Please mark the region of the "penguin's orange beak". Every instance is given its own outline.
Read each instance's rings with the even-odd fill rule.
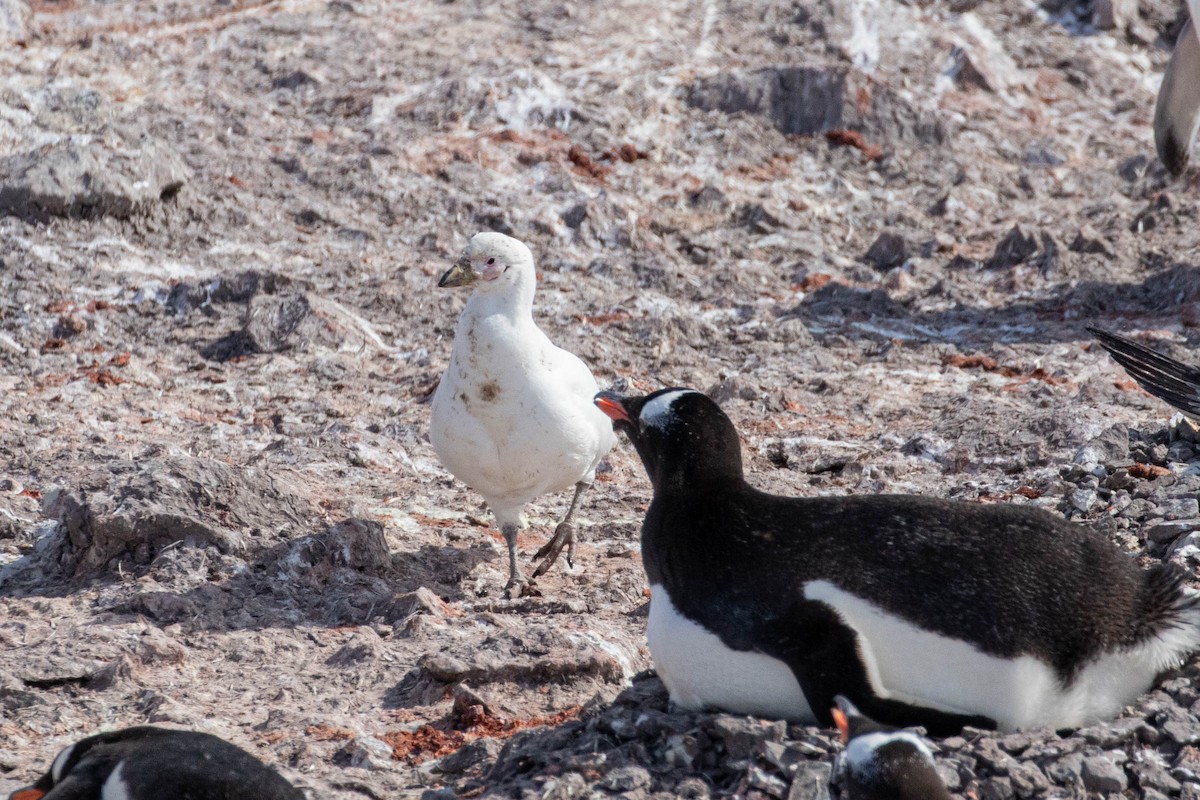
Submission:
[[[10,795],[10,800],[40,800],[46,792],[31,786],[16,791]]]
[[[843,745],[848,744],[849,738],[849,726],[847,716],[840,708],[834,707],[831,711],[835,724],[840,733],[841,741]]]
[[[621,421],[630,422],[631,420],[628,412],[621,401],[624,399],[621,395],[611,392],[602,391],[596,394],[593,400],[594,404],[607,416],[616,421]]]

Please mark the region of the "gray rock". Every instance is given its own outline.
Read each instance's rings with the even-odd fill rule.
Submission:
[[[1156,790],[1168,794],[1177,794],[1181,788],[1181,783],[1173,777],[1165,766],[1147,762],[1133,764],[1129,768],[1139,789],[1143,791],[1150,790]]]
[[[1159,515],[1169,520],[1195,518],[1200,512],[1200,500],[1194,497],[1163,498],[1158,504]]]
[[[787,796],[787,800],[830,800],[830,790],[829,785],[832,772],[832,768],[829,763],[809,761],[799,765]]]
[[[1010,800],[1015,797],[1014,789],[1010,780],[1008,777],[995,777],[986,779],[980,782],[978,792],[980,800]]]
[[[1058,785],[1070,787],[1078,786],[1081,782],[1083,758],[1082,754],[1075,752],[1067,755],[1052,762],[1043,768],[1048,778]]]
[[[994,269],[1013,266],[1026,262],[1038,253],[1039,248],[1037,239],[1034,235],[1024,233],[1018,225],[1014,225],[996,246],[993,255],[985,266]]]
[[[768,772],[757,765],[751,764],[746,773],[746,785],[777,798],[783,798],[789,793],[789,783],[777,775]]]
[[[29,24],[32,18],[32,11],[28,0],[0,0],[0,43],[19,42],[25,41],[28,35]]]
[[[783,133],[811,135],[843,126],[843,109],[846,102],[846,70],[838,68],[777,67],[757,71],[733,70],[700,81],[692,86],[688,98],[689,104],[707,110],[717,110],[727,113],[747,112],[769,116]]]
[[[75,488],[56,488],[43,497],[43,514],[60,522],[62,537],[54,556],[62,569],[70,575],[87,575],[119,564],[147,566],[168,546],[202,547],[209,544],[226,553],[244,550],[253,539],[261,546],[277,541],[310,524],[315,515],[309,503],[276,478],[257,468],[234,468],[220,461],[179,456],[113,462],[109,477]]]
[[[391,762],[392,750],[390,746],[375,737],[367,736],[358,736],[341,747],[333,756],[334,762],[345,766],[374,770],[386,769]]]
[[[1082,736],[1088,743],[1096,745],[1104,749],[1111,749],[1129,742],[1136,742],[1144,734],[1153,733],[1153,729],[1144,719],[1131,717],[1104,724],[1099,724],[1078,730],[1075,735]]]
[[[1098,30],[1125,30],[1138,17],[1138,5],[1137,0],[1094,0],[1092,5],[1093,17],[1093,23]]]
[[[1077,451],[1073,459],[1075,464],[1114,464],[1129,461],[1129,435],[1128,428],[1122,424],[1117,424],[1108,428],[1103,432],[1089,441]]]
[[[353,518],[339,522],[321,534],[300,539],[289,550],[288,554],[277,564],[284,569],[302,567],[309,569],[320,564],[330,567],[348,568],[372,575],[387,575],[391,569],[391,554],[385,539],[382,526],[376,521]]]
[[[1147,539],[1157,544],[1171,543],[1180,537],[1200,529],[1200,519],[1193,518],[1189,519],[1177,519],[1150,526],[1146,531]]]
[[[1112,258],[1116,255],[1108,241],[1104,238],[1089,225],[1085,224],[1079,229],[1075,238],[1069,246],[1070,251],[1088,254],[1097,254]]]
[[[617,767],[605,774],[599,782],[599,786],[610,791],[621,792],[629,792],[649,788],[652,782],[652,778],[648,770],[643,767],[635,765]]]
[[[736,760],[749,759],[759,754],[765,741],[781,741],[786,733],[786,723],[782,721],[768,722],[753,718],[721,714],[714,717],[711,722],[711,735],[724,743],[728,758]]]
[[[712,791],[709,785],[702,778],[694,777],[690,777],[682,780],[675,786],[673,792],[676,797],[688,800],[708,800],[712,795]]]
[[[1108,757],[1099,755],[1083,758],[1080,775],[1084,786],[1090,792],[1112,793],[1124,791],[1129,783],[1125,771]]]
[[[1050,788],[1050,781],[1040,769],[1034,763],[1022,762],[1012,767],[1009,773],[1009,777],[1013,791],[1018,798],[1025,798],[1037,796]]]
[[[896,233],[889,231],[885,231],[878,236],[865,255],[864,260],[873,265],[876,269],[887,270],[903,264],[909,258],[909,251],[908,246],[903,237]]]
[[[951,763],[944,761],[938,761],[935,765],[935,769],[942,781],[950,791],[954,792],[962,788],[963,784],[962,776],[956,764]]]
[[[190,171],[179,157],[164,144],[148,139],[115,147],[97,139],[85,144],[65,141],[28,152],[0,158],[0,214],[43,222],[52,217],[90,218],[109,216],[124,219],[144,211],[152,205],[174,197],[190,177]]]
[[[1200,742],[1200,722],[1193,719],[1181,720],[1172,719],[1162,725],[1161,729],[1169,739],[1180,745],[1189,745]]]
[[[930,143],[941,143],[947,134],[936,117],[918,111],[899,95],[878,84],[873,84],[869,93],[860,93],[854,76],[844,66],[804,67],[787,65],[757,69],[733,69],[698,81],[690,87],[686,100],[695,107],[732,114],[742,112],[768,117],[777,129],[786,134],[813,135],[836,129],[862,130],[870,135],[910,139]],[[863,96],[870,98],[867,105],[859,106]]]
[[[1018,763],[1012,756],[1002,750],[996,740],[988,738],[979,741],[973,754],[990,772],[1000,775],[1007,775],[1012,768]]]

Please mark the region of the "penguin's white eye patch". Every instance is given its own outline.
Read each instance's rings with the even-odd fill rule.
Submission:
[[[666,428],[674,417],[673,408],[675,402],[680,396],[697,393],[693,390],[675,390],[658,395],[649,401],[643,406],[639,415],[639,421],[644,425],[661,429]]]
[[[61,751],[53,763],[51,769],[51,776],[54,783],[57,784],[62,780],[66,764],[72,753],[75,747],[74,743]]]

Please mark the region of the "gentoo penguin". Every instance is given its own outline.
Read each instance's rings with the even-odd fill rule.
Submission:
[[[1094,327],[1087,328],[1111,355],[1144,390],[1161,399],[1191,419],[1200,421],[1200,369],[1185,364],[1135,341]],[[1200,76],[1196,82],[1200,86]]]
[[[845,748],[835,772],[843,789],[843,800],[951,800],[952,796],[936,770],[931,751],[923,739],[913,731],[899,730],[879,723],[865,716],[844,696],[837,695],[831,712]]]
[[[87,737],[63,749],[56,757],[51,767],[37,782],[10,795],[9,800],[165,800],[169,798],[186,798],[190,800],[304,800],[304,795],[276,772],[245,751],[213,735],[191,731],[138,726]]]
[[[451,357],[433,398],[430,437],[437,456],[450,473],[483,496],[494,514],[508,546],[510,577],[505,591],[517,597],[528,584],[516,561],[516,545],[522,507],[538,496],[575,486],[573,501],[550,541],[537,552],[534,559],[545,558],[533,574],[535,578],[550,568],[566,545],[568,564],[573,562],[574,530],[571,520],[583,492],[593,483],[597,466],[616,442],[610,422],[590,402],[598,387],[588,367],[575,355],[555,346],[532,320],[536,275],[532,253],[524,243],[500,233],[482,232],[472,237],[458,262],[440,277],[439,287],[474,286],[457,325]]]
[[[1179,175],[1186,169],[1200,122],[1200,30],[1196,27],[1200,14],[1200,0],[1187,0],[1188,19],[1180,33],[1174,50],[1163,77],[1156,104],[1154,126],[1156,148],[1162,162],[1173,175]]]
[[[1165,563],[1143,570],[1096,532],[1032,507],[954,502],[917,496],[780,497],[757,490],[744,481],[739,434],[715,401],[692,389],[670,388],[637,398],[601,391],[594,401],[632,441],[650,477],[654,494],[642,527],[642,559],[652,589],[647,638],[655,665],[674,702],[687,709],[706,707],[828,725],[834,696],[843,693],[873,718],[896,726],[919,725],[940,736],[970,725],[1008,729],[1077,726],[1111,716],[1150,687],[1156,676],[1200,647],[1200,607],[1185,592],[1183,571]]]

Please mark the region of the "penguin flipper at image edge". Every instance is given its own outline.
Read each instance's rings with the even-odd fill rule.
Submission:
[[[1170,60],[1163,76],[1155,108],[1154,133],[1156,148],[1160,158],[1171,174],[1178,177],[1188,167],[1200,122],[1200,29],[1197,24],[1200,13],[1200,0],[1187,0],[1188,18],[1181,30]]]
[[[1106,350],[1144,390],[1162,400],[1193,420],[1200,421],[1200,368],[1191,366],[1154,350],[1134,340],[1093,327],[1088,329]]]
[[[880,721],[896,725],[923,724],[942,734],[967,724],[1006,729],[1079,726],[1110,717],[1149,688],[1157,676],[1200,648],[1200,612],[1183,587],[1184,572],[1167,563],[1144,570],[1098,532],[1034,507],[969,503],[906,495],[782,497],[756,490],[743,480],[740,441],[731,421],[711,399],[694,390],[672,389],[632,398],[601,392],[596,403],[634,443],[655,489],[642,529],[642,560],[652,589],[647,639],[658,672],[675,703],[691,710],[707,707],[797,721],[827,721],[833,695],[843,693]]]

